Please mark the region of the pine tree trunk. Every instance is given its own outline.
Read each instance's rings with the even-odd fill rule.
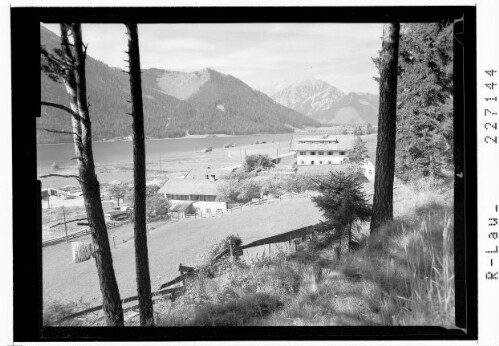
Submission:
[[[352,225],[350,222],[348,233],[348,251],[350,254],[351,250],[352,236]]]
[[[380,97],[377,146],[376,153],[375,181],[374,186],[373,210],[370,227],[370,232],[373,233],[385,222],[393,219],[393,188],[395,157],[396,125],[397,68],[398,62],[398,52],[400,23],[390,23],[384,25],[383,34],[383,39],[380,66]]]
[[[135,212],[134,227],[136,265],[137,285],[139,302],[140,322],[140,326],[150,326],[154,324],[154,320],[149,267],[148,254],[146,224],[146,182],[145,149],[144,120],[141,80],[140,60],[137,24],[125,24],[128,32],[128,45],[130,85],[131,91],[131,99],[133,122],[132,126],[133,130],[134,185],[134,214]]]
[[[124,323],[122,306],[118,287],[115,276],[108,236],[101,200],[100,187],[95,172],[92,147],[91,125],[87,102],[85,70],[85,63],[86,53],[83,49],[82,37],[80,24],[61,24],[61,39],[66,61],[73,62],[74,68],[65,74],[65,84],[70,100],[71,108],[79,117],[73,117],[74,147],[78,165],[80,187],[83,195],[84,204],[92,233],[93,249],[93,255],[95,259],[99,280],[100,288],[103,299],[103,309],[107,326],[122,326]],[[68,30],[72,32],[74,41],[72,50],[68,40]]]

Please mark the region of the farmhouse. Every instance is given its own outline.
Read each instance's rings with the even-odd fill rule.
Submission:
[[[373,163],[370,160],[366,159],[362,162],[361,167],[362,171],[363,169],[364,174],[369,181],[373,181],[375,176],[375,167]]]
[[[215,174],[207,173],[200,177],[186,175],[182,177],[172,178],[167,181],[160,189],[158,192],[164,195],[171,203],[171,208],[175,208],[175,206],[181,204],[186,205],[186,203],[190,202],[194,208],[195,212],[205,214],[215,213],[220,211],[225,212],[227,211],[227,201],[221,201],[217,200],[218,190],[221,182],[217,180]]]
[[[322,136],[314,136],[299,138],[292,140],[290,150],[296,151],[297,165],[329,165],[342,164],[348,162],[348,153],[352,150],[354,142],[354,136],[338,136],[324,135]]]

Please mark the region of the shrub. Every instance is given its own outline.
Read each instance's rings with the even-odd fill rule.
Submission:
[[[265,169],[274,167],[274,164],[271,159],[268,155],[256,154],[251,154],[253,155],[248,155],[246,156],[244,168],[246,172],[250,172],[259,169]]]
[[[59,165],[55,162],[53,162],[50,167],[51,167],[52,170],[60,170],[60,169]]]
[[[224,265],[223,259],[227,259],[230,257],[229,250],[229,242],[232,244],[233,248],[241,245],[242,241],[239,235],[235,234],[232,234],[213,244],[209,248],[201,257],[201,264],[199,268],[210,275],[214,275],[219,265]],[[216,258],[217,256],[227,250],[227,254],[217,261]]]
[[[359,133],[360,127],[357,127],[354,132],[355,138],[353,149],[349,152],[348,157],[350,162],[355,163],[360,163],[365,159],[369,157],[368,152],[366,145],[366,142],[361,139],[360,135],[363,133]]]

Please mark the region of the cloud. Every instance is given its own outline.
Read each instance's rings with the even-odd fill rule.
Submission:
[[[382,24],[273,23],[265,24],[221,24],[139,24],[139,37],[143,69],[153,67],[171,70],[194,71],[209,66],[221,72],[231,74],[252,86],[274,85],[284,80],[293,80],[314,76],[324,80],[340,88],[346,92],[357,91],[377,92],[377,84],[372,82],[372,75],[376,73],[372,59],[381,47]],[[85,24],[83,28],[85,41],[89,43],[89,55],[112,66],[124,67],[126,44],[125,26],[118,24]]]

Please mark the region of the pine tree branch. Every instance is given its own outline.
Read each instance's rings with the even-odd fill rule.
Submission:
[[[63,110],[67,112],[72,115],[72,116],[77,118],[80,119],[80,118],[79,114],[73,111],[73,110],[66,106],[59,104],[46,101],[41,101],[41,105],[43,106],[47,106]]]
[[[67,131],[57,130],[42,128],[37,128],[37,130],[41,130],[52,133],[64,134],[68,134],[75,135],[79,138],[81,138],[80,134],[79,134],[75,132]]]

